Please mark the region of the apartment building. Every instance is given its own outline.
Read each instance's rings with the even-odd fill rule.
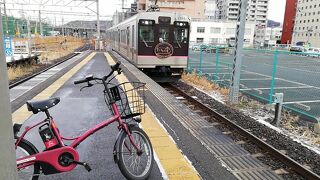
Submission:
[[[268,7],[269,0],[248,0],[247,17],[247,21],[252,21],[258,26],[266,27],[267,23],[267,19]],[[238,17],[238,13],[240,0],[217,0],[217,6],[219,10],[219,19],[221,19],[231,21],[236,21]]]
[[[276,45],[277,41],[279,41],[281,40],[282,32],[282,27],[268,27],[266,28],[261,28],[256,30],[255,39],[255,44],[261,46],[261,45],[266,46],[271,46]]]
[[[176,12],[184,14],[189,16],[192,18],[206,18],[205,11],[205,0],[157,0],[157,4],[160,9],[160,11],[167,12]],[[145,11],[151,6],[149,5],[154,5],[155,1],[153,0],[137,0],[138,7],[138,11]],[[213,0],[211,1],[216,1],[214,0]]]
[[[236,22],[234,21],[224,21],[210,20],[206,19],[208,20],[196,21],[191,21],[190,42],[191,44],[196,43],[201,43],[219,45],[232,45],[232,47],[235,43],[236,27]],[[246,23],[245,31],[244,44],[245,47],[252,47],[253,45],[255,28],[255,24],[253,22],[250,22]]]
[[[308,42],[311,46],[316,47],[320,47],[320,2],[317,0],[298,0],[296,8],[297,6],[296,16],[291,18],[295,19],[294,27],[293,32],[292,43],[295,44],[298,42],[303,42],[307,44]]]

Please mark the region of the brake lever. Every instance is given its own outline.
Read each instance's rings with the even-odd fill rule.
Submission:
[[[89,82],[88,81],[88,85],[81,88],[80,91],[81,91],[86,88],[89,87],[93,86],[95,84],[93,84]]]

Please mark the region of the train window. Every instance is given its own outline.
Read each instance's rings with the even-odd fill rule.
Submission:
[[[187,43],[188,41],[188,28],[186,27],[175,27],[174,30],[174,43]]]
[[[140,26],[139,29],[139,41],[142,42],[154,42],[154,30],[153,26]]]
[[[160,27],[159,30],[159,42],[168,42],[169,40],[169,32],[170,34],[169,29],[169,27]]]

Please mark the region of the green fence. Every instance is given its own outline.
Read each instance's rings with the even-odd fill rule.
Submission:
[[[275,93],[284,93],[284,107],[311,121],[318,121],[320,114],[320,54],[312,53],[292,52],[281,50],[268,50],[244,49],[243,56],[240,79],[240,91],[245,94],[264,103],[271,104],[273,103]],[[209,80],[224,87],[229,87],[232,74],[233,62],[233,49],[226,47],[202,46],[200,49],[189,49],[188,71],[195,71],[199,74],[205,76]]]

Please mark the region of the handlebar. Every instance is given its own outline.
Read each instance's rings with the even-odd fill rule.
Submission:
[[[75,86],[77,84],[79,84],[87,82],[87,79],[84,79],[80,80],[74,81]]]
[[[84,79],[79,80],[75,81],[74,82],[75,86],[77,84],[79,84],[87,82],[89,83],[89,81],[94,80],[101,80],[105,81],[116,71],[118,71],[119,75],[120,73],[120,69],[121,71],[120,67],[121,63],[119,62],[118,62],[114,65],[110,66],[111,68],[111,72],[106,76],[105,76],[102,78],[93,77],[93,75],[90,75],[88,76]]]

